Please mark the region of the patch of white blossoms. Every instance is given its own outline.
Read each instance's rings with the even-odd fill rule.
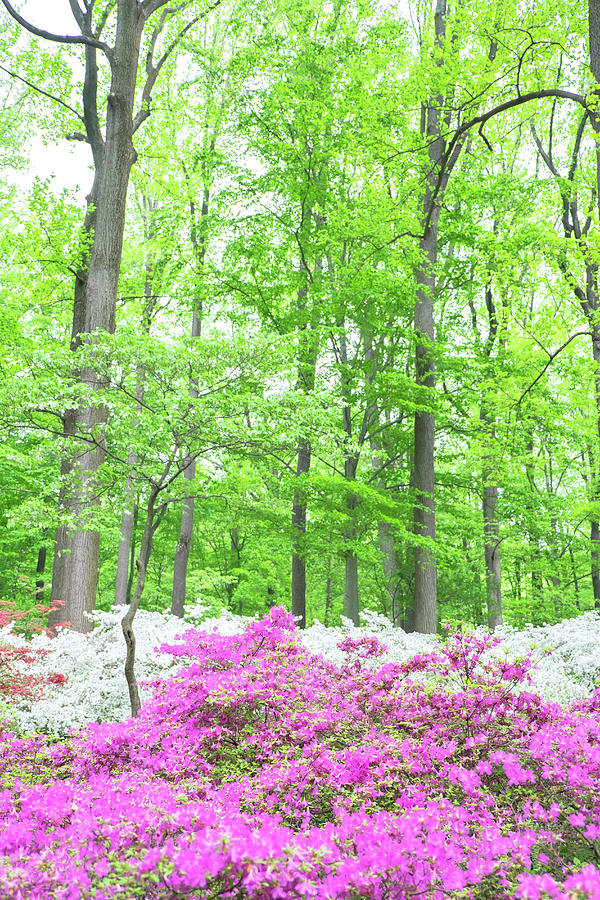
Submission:
[[[32,648],[49,651],[42,660],[23,669],[35,674],[61,673],[68,679],[65,685],[44,687],[45,698],[34,702],[11,702],[10,712],[20,733],[38,731],[60,736],[89,722],[122,720],[130,714],[128,693],[124,675],[125,646],[120,623],[125,609],[94,614],[95,628],[89,636],[65,630],[52,639],[38,634],[31,643]],[[600,680],[600,614],[589,612],[576,618],[545,626],[528,626],[521,630],[505,627],[497,631],[504,641],[495,653],[505,658],[519,658],[532,651],[538,667],[533,671],[534,685],[524,687],[562,705],[586,697]],[[154,650],[162,644],[177,643],[177,637],[191,627],[201,625],[202,630],[228,634],[240,633],[251,619],[223,612],[219,618],[205,618],[201,605],[187,609],[185,621],[166,614],[138,611],[134,625],[136,636],[136,677],[141,683],[165,677],[181,666],[181,660]],[[386,655],[369,663],[401,662],[438,646],[437,636],[406,633],[392,626],[387,617],[364,611],[360,629],[345,619],[340,627],[326,627],[317,622],[302,633],[302,641],[309,650],[339,664],[347,657],[336,645],[346,637],[375,636],[389,648]],[[7,628],[0,630],[0,642],[25,646],[25,641]],[[150,693],[141,684],[142,698]]]
[[[534,685],[525,689],[538,693],[546,699],[566,706],[589,695],[600,682],[600,614],[595,611],[589,611],[571,619],[566,619],[554,625],[534,626],[530,624],[519,630],[505,625],[495,633],[504,639],[500,649],[512,658],[526,655],[529,650],[538,664],[532,673]]]

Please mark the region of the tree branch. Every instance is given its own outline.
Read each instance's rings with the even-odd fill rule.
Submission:
[[[19,74],[0,65],[0,70],[1,70],[10,76],[22,82],[32,90],[44,96],[61,105],[74,115],[85,125],[84,117],[75,109],[60,98],[44,90]]]
[[[111,48],[105,43],[96,39],[82,35],[57,35],[38,28],[22,17],[12,6],[8,0],[0,0],[12,18],[26,30],[38,37],[55,42],[71,44],[82,44],[92,46],[103,51],[109,58],[112,53]]]
[[[514,405],[519,406],[525,397],[533,388],[536,384],[543,376],[555,358],[576,338],[579,336],[591,335],[589,331],[579,331],[570,336],[557,350],[552,353],[547,352],[549,358],[536,377],[521,395],[518,400]]]
[[[140,108],[134,118],[133,123],[133,134],[137,131],[150,114],[149,105],[151,101],[151,93],[161,70],[167,60],[184,36],[192,29],[195,24],[220,5],[223,0],[215,0],[210,6],[184,26],[169,45],[155,64],[153,62],[153,56],[157,40],[167,21],[176,13],[192,5],[193,0],[185,0],[176,7],[165,10],[152,34],[150,46],[146,59],[146,69],[147,77],[143,88]]]

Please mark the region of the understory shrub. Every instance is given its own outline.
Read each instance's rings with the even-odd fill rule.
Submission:
[[[436,648],[400,662],[388,662],[381,635],[346,634],[338,645],[339,664],[307,651],[285,610],[278,608],[237,635],[193,629],[160,649],[175,664],[171,676],[157,681],[138,718],[118,723],[91,724],[58,742],[41,735],[25,739],[4,730],[0,743],[0,895],[5,899],[64,900],[123,897],[150,900],[227,897],[278,900],[290,898],[485,898],[600,898],[600,873],[596,865],[600,848],[600,691],[568,708],[545,701],[531,691],[531,657],[499,659],[497,637],[456,633]]]
[[[0,644],[38,655],[23,666],[12,665],[12,673],[46,679],[53,673],[63,676],[63,686],[49,685],[41,696],[11,699],[11,712],[20,731],[63,735],[90,722],[123,721],[130,713],[128,692],[123,672],[125,649],[120,622],[125,610],[94,613],[95,629],[90,635],[82,635],[63,628],[54,639],[42,632],[29,641],[16,633],[9,623],[0,628]],[[503,638],[502,644],[491,650],[502,658],[517,658],[533,650],[536,666],[532,673],[535,691],[545,699],[565,706],[589,696],[600,676],[600,616],[594,611],[552,626],[531,627],[521,631],[505,627],[498,632]],[[172,641],[191,624],[201,624],[203,629],[225,635],[240,634],[252,619],[224,612],[217,618],[207,618],[201,605],[186,610],[186,621],[161,613],[140,610],[136,616],[136,674],[142,683],[168,675],[173,667],[173,656],[154,650],[164,641]],[[300,641],[308,650],[340,665],[346,656],[338,646],[345,638],[378,637],[388,648],[379,663],[402,663],[417,654],[430,652],[439,644],[436,636],[406,633],[392,625],[386,617],[367,611],[361,614],[362,625],[359,629],[346,619],[342,627],[326,627],[317,622],[300,634]],[[142,698],[150,695],[142,688]]]

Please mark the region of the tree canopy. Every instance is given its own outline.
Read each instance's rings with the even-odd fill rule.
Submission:
[[[211,608],[258,615],[283,602],[304,623],[378,610],[407,630],[434,632],[444,622],[540,624],[600,606],[600,152],[600,3],[556,0],[523,3],[440,0],[303,0],[251,2],[192,0],[173,5],[157,0],[69,0],[74,30],[56,35],[26,18],[24,5],[3,0],[0,48],[1,341],[0,426],[0,594],[25,609],[52,594],[51,622],[88,630],[91,610],[134,603],[179,614],[198,597]],[[53,148],[84,144],[89,154],[89,184],[21,176],[33,141]]]

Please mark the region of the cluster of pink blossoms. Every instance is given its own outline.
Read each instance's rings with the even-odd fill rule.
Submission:
[[[511,666],[491,661],[487,652],[497,640],[461,634],[450,636],[441,650],[400,664],[372,665],[384,648],[374,640],[343,642],[348,662],[339,668],[302,648],[290,615],[279,607],[237,637],[191,630],[167,650],[185,664],[174,678],[154,684],[154,695],[134,721],[90,726],[57,743],[42,736],[24,739],[5,731],[0,736],[0,897],[4,900],[34,900],[222,898],[269,900],[344,898],[351,900],[553,898],[600,898],[600,693],[566,711],[513,687],[527,678],[528,659]]]

